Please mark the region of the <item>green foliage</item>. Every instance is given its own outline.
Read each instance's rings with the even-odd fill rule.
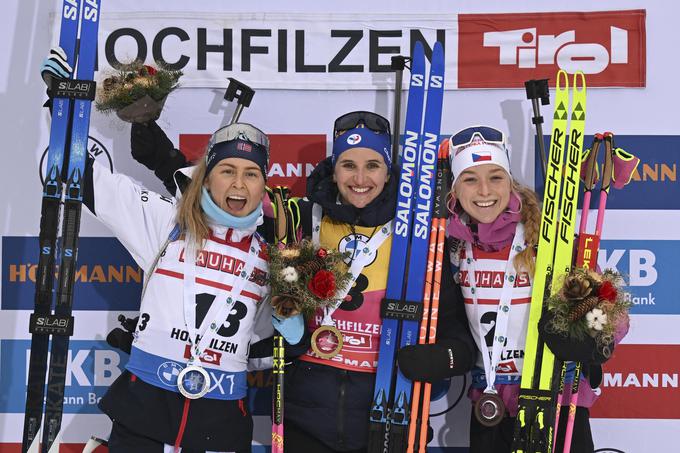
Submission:
[[[146,96],[156,101],[160,101],[178,86],[179,78],[183,75],[182,71],[172,71],[159,66],[158,69],[144,65],[140,61],[135,62],[121,66],[116,74],[107,78],[101,83],[97,93],[96,106],[99,111],[107,113],[114,112],[130,105]]]

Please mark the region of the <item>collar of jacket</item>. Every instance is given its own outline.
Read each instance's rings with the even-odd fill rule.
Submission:
[[[307,199],[322,206],[324,214],[329,216],[334,220],[359,226],[374,227],[382,225],[393,219],[395,213],[399,175],[399,169],[397,165],[392,165],[391,175],[382,192],[364,208],[357,208],[351,205],[337,204],[338,194],[337,185],[332,181],[333,169],[330,156],[319,163],[307,180]]]

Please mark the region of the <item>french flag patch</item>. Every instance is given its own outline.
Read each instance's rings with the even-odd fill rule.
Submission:
[[[491,153],[487,152],[476,152],[478,153],[472,152],[472,157],[473,163],[481,162],[486,161],[490,161],[492,160]]]

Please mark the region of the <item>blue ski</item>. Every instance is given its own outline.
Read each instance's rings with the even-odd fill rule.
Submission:
[[[403,299],[403,284],[412,223],[413,197],[417,175],[417,165],[419,161],[419,152],[425,90],[425,57],[422,43],[416,41],[411,59],[411,75],[405,123],[404,142],[401,161],[399,190],[394,225],[386,294],[386,300],[399,301]],[[382,322],[381,338],[373,403],[370,415],[368,453],[377,453],[385,451],[389,443],[389,432],[388,419],[390,418],[393,368],[398,337],[399,319],[384,318]]]
[[[415,206],[405,298],[405,302],[419,305],[419,313],[422,313],[422,305],[425,282],[433,206],[438,159],[439,139],[444,88],[444,54],[442,44],[438,42],[433,46],[432,61],[428,82],[428,87],[423,130],[421,137],[421,148],[418,172],[418,189],[415,195]],[[390,451],[396,453],[405,452],[411,406],[412,382],[397,370],[394,401],[391,412]],[[401,321],[400,348],[417,343],[420,324],[420,318],[415,319],[405,319]]]
[[[371,409],[368,453],[392,453],[404,451],[410,413],[411,383],[400,373],[395,373],[396,347],[414,344],[417,340],[425,278],[436,170],[443,92],[444,57],[441,43],[435,43],[429,79],[425,80],[425,58],[422,44],[417,42],[414,48],[411,64],[411,78],[407,108],[399,190],[386,294],[382,309],[383,322],[373,405]],[[425,109],[425,121],[423,126],[423,116],[426,81],[430,88]]]
[[[64,156],[66,152],[67,138],[71,114],[72,101],[67,98],[55,98],[53,102],[51,127],[41,211],[41,218],[39,238],[40,252],[37,269],[34,308],[34,316],[40,317],[50,314],[55,264],[56,244],[62,192],[62,177]],[[27,394],[22,446],[22,451],[37,450],[37,445],[31,447],[37,438],[41,426],[47,366],[47,354],[49,342],[49,333],[34,333],[31,342]],[[64,51],[70,66],[75,68],[76,47],[81,0],[64,1],[61,13],[61,23],[59,45]]]
[[[46,264],[36,286],[36,308],[31,317],[29,330],[33,334],[23,444],[22,451],[37,451],[36,441],[45,398],[45,415],[41,451],[46,452],[58,451],[62,417],[69,339],[73,331],[72,303],[83,192],[82,181],[85,169],[91,105],[94,94],[93,76],[96,59],[100,0],[63,0],[60,44],[66,53],[69,64],[75,68],[77,79],[59,79],[52,87],[54,99],[47,172],[44,190],[41,221],[41,259]],[[59,223],[59,204],[63,195],[64,201],[60,262],[54,314],[50,313],[55,259],[55,246]],[[49,335],[52,336],[46,398],[44,392],[45,368]],[[65,183],[62,178],[66,156],[69,156]]]

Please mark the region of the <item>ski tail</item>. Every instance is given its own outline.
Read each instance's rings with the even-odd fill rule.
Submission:
[[[91,103],[94,96],[94,84],[93,79],[96,60],[98,27],[100,12],[100,0],[88,0],[82,3],[79,15],[81,19],[77,53],[76,77],[80,80],[73,86],[67,86],[68,96],[75,98],[71,129],[69,159],[62,225],[62,235],[61,258],[54,317],[60,320],[63,329],[53,332],[50,360],[45,411],[45,425],[43,430],[42,451],[50,451],[53,444],[58,445],[62,416],[64,391],[67,363],[69,338],[73,331],[73,320],[72,311],[74,278],[78,251],[78,242],[83,194],[83,178],[85,170]]]
[[[448,212],[446,206],[450,175],[450,171],[448,159],[449,151],[449,140],[443,140],[439,148],[433,217],[430,237],[426,281],[423,300],[423,317],[420,325],[419,338],[418,344],[430,344],[435,342],[437,330],[442,264],[444,257],[446,221]],[[407,453],[419,452],[424,453],[426,449],[431,389],[431,383],[414,381],[411,414],[408,438]]]
[[[553,276],[558,214],[567,129],[569,101],[569,81],[566,72],[560,70],[557,75],[555,103],[547,172],[545,184],[536,260],[536,270],[532,290],[532,294],[518,407],[518,412],[513,441],[513,452],[546,452],[552,442],[552,431],[550,427],[553,421],[554,401],[550,387],[550,377],[544,379],[544,369],[553,372],[554,356],[538,336],[537,326],[541,316],[545,297]]]
[[[435,42],[432,53],[432,62],[428,79],[428,87],[422,133],[420,157],[419,161],[417,190],[414,194],[415,207],[409,261],[409,269],[405,297],[406,303],[422,309],[427,259],[432,217],[437,168],[439,138],[444,87],[444,51],[441,42]],[[404,453],[407,444],[409,420],[411,412],[412,383],[397,369],[396,375],[394,399],[391,415],[391,425],[389,443],[391,453]],[[416,344],[418,336],[419,319],[403,319],[401,323],[399,342],[399,348]]]
[[[48,315],[51,309],[55,270],[56,250],[63,182],[62,178],[65,154],[67,154],[68,129],[72,110],[72,101],[67,98],[54,98],[45,179],[43,189],[39,238],[39,248],[40,252],[36,274],[36,290],[34,304],[34,312],[31,316],[31,324],[37,324],[37,319]],[[49,343],[49,334],[36,332],[30,328],[32,334],[25,416],[23,429],[22,452],[26,452],[30,449],[37,451],[38,436],[42,422],[45,387],[45,377],[47,370],[47,354]],[[75,67],[78,21],[81,0],[74,5],[65,1],[62,9],[59,45],[64,51],[67,61],[71,67]]]
[[[415,188],[418,168],[423,114],[423,102],[425,94],[425,55],[422,43],[417,41],[414,46],[411,61],[411,72],[404,133],[404,144],[402,152],[398,198],[394,221],[388,276],[385,299],[397,302],[402,301],[404,296],[404,282],[407,271],[407,258],[409,250],[412,225],[413,195]],[[374,396],[369,417],[368,453],[383,453],[388,449],[390,424],[393,369],[400,324],[397,318],[383,317]]]

